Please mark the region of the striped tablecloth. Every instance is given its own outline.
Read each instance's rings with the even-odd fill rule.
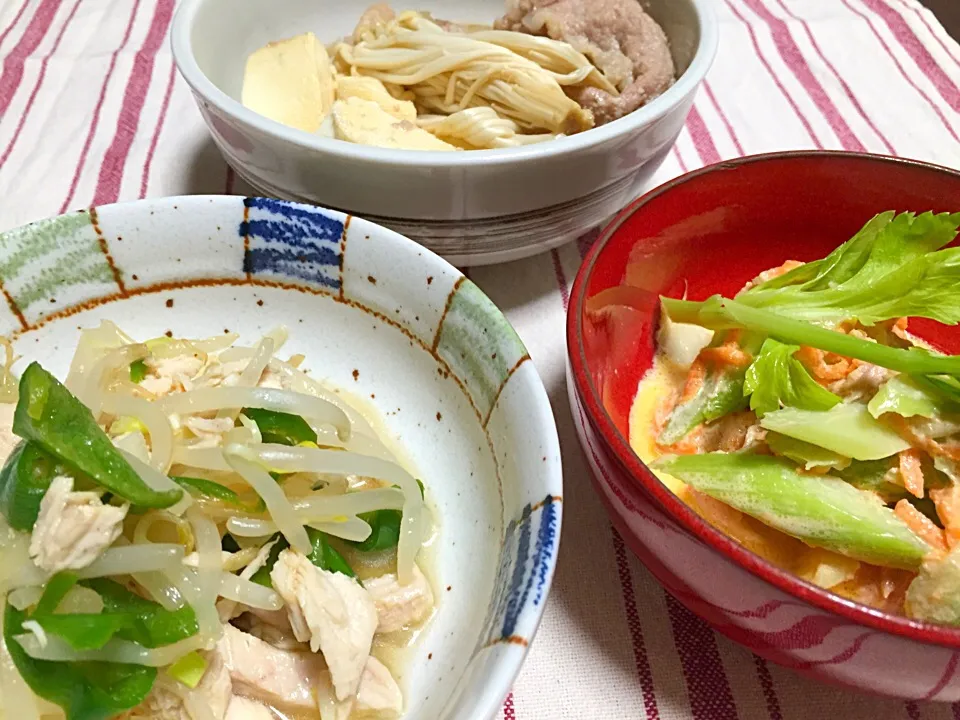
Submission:
[[[567,483],[561,561],[545,618],[525,669],[501,712],[504,720],[649,718],[711,720],[743,718],[960,719],[960,708],[889,701],[853,694],[808,682],[765,662],[715,634],[660,589],[612,529],[590,487],[568,409],[564,384],[564,315],[570,286],[590,237],[552,253],[504,266],[475,269],[470,276],[505,310],[525,342],[549,390],[561,435]],[[244,192],[209,140],[187,88],[175,72],[166,37],[176,0],[1,0],[0,13],[0,230],[77,207],[148,196]],[[659,183],[694,167],[745,154],[795,148],[828,148],[902,155],[960,168],[960,49],[917,0],[715,0],[722,21],[721,50],[680,139],[654,181]]]

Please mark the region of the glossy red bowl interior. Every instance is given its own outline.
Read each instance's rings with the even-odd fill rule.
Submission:
[[[645,195],[619,215],[595,243],[578,274],[569,306],[567,338],[574,388],[596,433],[635,484],[678,524],[728,558],[772,584],[820,608],[876,628],[915,639],[960,648],[960,630],[908,620],[847,601],[786,573],[750,552],[703,521],[659,481],[633,453],[627,441],[630,408],[640,380],[653,363],[660,295],[702,300],[717,292],[730,296],[761,271],[791,259],[805,261],[822,257],[854,234],[871,216],[884,211],[960,211],[960,173],[931,165],[885,157],[831,152],[800,152],[754,156],[715,165],[686,175]],[[911,320],[911,331],[944,351],[960,354],[960,327],[949,328],[931,321]]]

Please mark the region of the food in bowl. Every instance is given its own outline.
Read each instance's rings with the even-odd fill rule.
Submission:
[[[161,337],[138,343],[109,321],[83,332],[63,385],[34,361],[14,383],[10,344],[2,384],[9,420],[0,434],[7,457],[0,478],[0,596],[5,598],[0,687],[0,718],[24,718],[40,697],[45,718],[130,718],[316,717],[335,720],[356,716],[392,719],[403,712],[404,699],[390,666],[402,661],[402,649],[430,617],[435,604],[422,550],[432,530],[423,487],[405,467],[387,434],[340,390],[312,378],[302,369],[303,356],[278,357],[287,330],[275,329],[250,348],[238,346],[232,333],[198,341]]]
[[[402,149],[447,151],[517,147],[584,131],[631,113],[668,89],[675,81],[676,71],[665,32],[635,0],[509,0],[506,14],[489,27],[434,19],[427,13],[406,11],[396,15],[386,4],[374,5],[363,14],[351,37],[335,42],[328,49],[310,32],[266,45],[248,56],[241,100],[248,108],[291,127],[354,143]]]
[[[885,610],[932,622],[960,624],[960,474],[960,358],[928,349],[909,333],[907,318],[924,318],[952,325],[960,322],[956,288],[960,249],[945,247],[956,237],[960,214],[886,213],[875,216],[852,238],[824,258],[809,263],[789,262],[760,274],[731,299],[716,295],[702,302],[663,298],[657,362],[640,383],[630,417],[630,444],[664,483],[705,519],[755,553],[790,572],[845,597]]]

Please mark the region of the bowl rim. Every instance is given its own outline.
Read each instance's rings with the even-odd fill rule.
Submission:
[[[755,554],[704,520],[670,490],[643,463],[617,428],[602,404],[601,398],[588,372],[582,333],[582,322],[588,282],[601,254],[625,221],[643,208],[646,204],[680,186],[712,173],[770,161],[807,159],[842,160],[889,165],[917,167],[949,174],[960,180],[960,174],[957,170],[927,162],[883,155],[840,151],[815,151],[804,150],[757,154],[720,162],[682,175],[652,190],[630,204],[606,226],[584,259],[573,285],[567,318],[566,338],[575,389],[585,408],[587,417],[617,461],[625,470],[635,488],[647,492],[671,520],[728,560],[784,592],[818,608],[871,628],[917,641],[960,649],[960,628],[915,620],[876,609],[842,597],[797,577]]]
[[[535,605],[531,599],[521,602],[515,635],[526,642],[501,641],[475,649],[453,685],[463,682],[465,688],[476,689],[478,699],[472,707],[478,720],[494,718],[517,679],[536,640],[554,584],[559,562],[565,503],[563,465],[559,435],[552,407],[542,375],[529,358],[531,373],[514,373],[511,377],[525,389],[526,403],[536,409],[539,430],[546,443],[541,451],[529,451],[537,459],[535,466],[542,470],[540,475],[529,473],[518,476],[520,481],[538,484],[540,489],[531,495],[551,498],[555,514],[556,534],[554,549],[544,564],[542,601]],[[243,217],[244,203],[260,196],[205,194],[139,198],[55,214],[1,231],[0,236],[15,233],[64,217],[100,212],[100,220],[115,220],[120,215],[145,218],[155,213],[162,218],[181,216],[187,228],[203,228],[203,213],[212,207],[215,213],[233,214],[238,223]],[[400,248],[404,256],[417,256],[421,269],[433,266],[456,279],[469,280],[464,273],[441,256],[403,234],[367,219],[323,206],[287,200],[264,198],[294,208],[303,208],[342,220],[348,219],[351,231],[378,235],[384,242]],[[106,291],[91,304],[89,299],[57,308],[39,325],[49,327],[51,323],[65,323],[73,315],[64,311],[98,307],[101,301],[120,302],[145,294],[157,294],[179,289],[178,282],[164,279],[144,289],[115,296]],[[503,648],[502,653],[494,657],[485,681],[470,676],[472,664],[479,658],[488,663],[490,648]],[[224,277],[187,267],[185,262],[183,272],[204,283],[218,284]],[[516,334],[516,329],[501,307],[495,304],[481,287],[476,286],[496,312],[496,317]],[[502,527],[499,552],[506,552],[502,536],[513,519],[503,507],[501,495]],[[495,583],[486,611],[496,609],[497,587]],[[256,291],[258,284],[239,284],[233,289]],[[549,462],[538,461],[544,451],[556,460]],[[390,318],[385,316],[382,321],[406,332]],[[217,270],[223,270],[223,255],[217,255]],[[13,334],[18,337],[24,333],[37,331],[37,326]],[[440,677],[439,684],[445,688],[449,680]],[[334,293],[320,293],[336,302]],[[483,623],[478,626],[478,638],[482,639]],[[480,425],[484,434],[490,433],[486,425]],[[499,466],[503,461],[494,455],[493,460]],[[457,701],[457,695],[451,695],[447,702]],[[284,292],[295,291],[279,285]]]
[[[646,105],[619,119],[584,132],[547,142],[515,148],[470,151],[468,161],[460,160],[460,153],[437,151],[400,150],[359,145],[319,136],[283,125],[247,108],[217,87],[200,68],[193,52],[191,36],[196,17],[205,0],[183,0],[176,12],[172,24],[170,41],[175,64],[183,77],[202,101],[210,104],[226,115],[232,117],[277,141],[299,148],[304,148],[349,160],[388,165],[415,165],[427,168],[447,168],[464,166],[498,166],[522,162],[535,162],[543,159],[590,149],[651,124],[668,114],[694,93],[704,79],[715,58],[719,42],[719,20],[711,0],[688,0],[698,20],[701,35],[691,64],[670,88]]]

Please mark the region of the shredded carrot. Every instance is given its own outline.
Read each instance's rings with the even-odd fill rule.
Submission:
[[[952,548],[960,542],[960,486],[952,485],[950,487],[941,489],[930,489],[929,495],[935,505],[939,518],[944,526],[947,543]]]
[[[936,552],[945,553],[948,549],[944,531],[939,528],[930,520],[905,499],[898,501],[895,507],[895,513],[914,533],[928,544]]]
[[[924,478],[922,473],[920,452],[914,448],[899,453],[899,471],[904,487],[913,495],[918,498],[922,498],[924,494]]]
[[[915,448],[926,451],[930,456],[948,458],[954,460],[960,460],[960,445],[952,444],[942,445],[933,439],[915,432],[903,418],[894,414],[888,414],[885,419],[895,431]]]
[[[740,329],[729,332],[724,342],[720,346],[704,348],[700,353],[698,359],[710,362],[716,365],[730,365],[736,367],[747,367],[753,360],[751,355],[742,349],[739,343],[741,334]]]
[[[706,374],[706,365],[698,358],[691,366],[689,373],[680,398],[681,403],[686,402],[693,398],[699,391],[703,385]]]
[[[825,381],[835,381],[845,378],[857,365],[848,359],[807,346],[802,346],[795,355],[811,372],[817,379]],[[834,361],[827,363],[828,355]]]
[[[780,276],[804,264],[804,263],[793,260],[788,260],[781,265],[761,272],[757,277],[747,283],[743,289],[744,291]]]
[[[675,444],[667,446],[657,445],[658,450],[663,452],[681,455],[696,454],[702,452],[702,439],[703,427],[701,424]]]
[[[747,367],[752,361],[752,356],[746,352],[737,344],[732,344],[728,342],[716,347],[703,349],[700,354],[701,358],[712,362],[718,365],[730,365],[736,367]]]
[[[891,329],[894,335],[904,340],[909,340],[907,335],[908,317],[901,317],[893,324]]]

